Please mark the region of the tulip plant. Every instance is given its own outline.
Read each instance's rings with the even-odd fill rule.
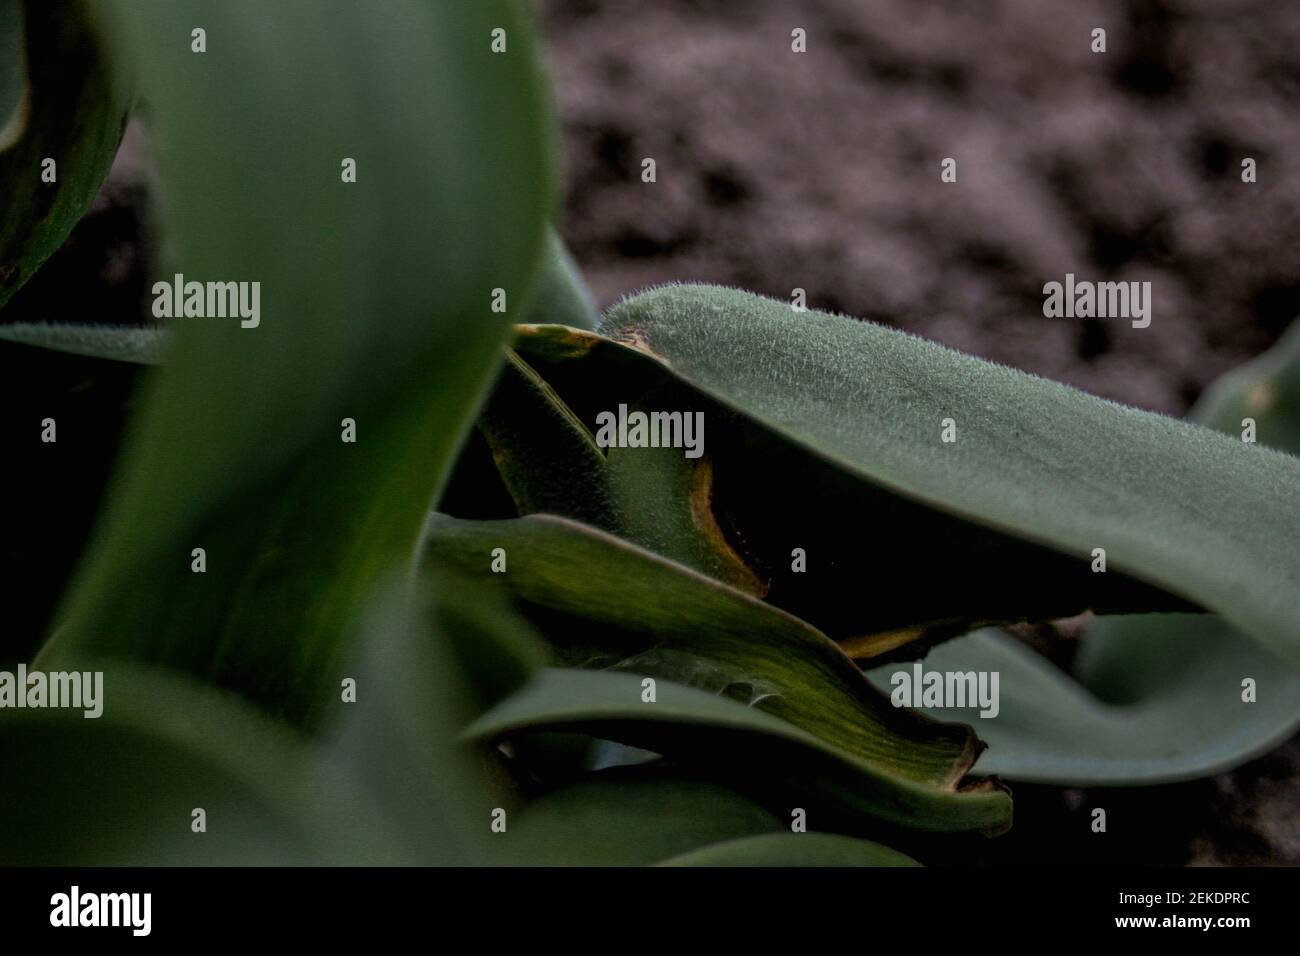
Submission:
[[[191,0],[47,3],[0,0],[0,365],[9,507],[3,565],[11,624],[0,638],[5,673],[102,673],[102,714],[41,705],[27,678],[0,699],[0,863],[912,864],[939,840],[1009,829],[1014,782],[1143,785],[1219,773],[1281,742],[1300,719],[1300,338],[1216,384],[1185,422],[1129,408],[875,324],[727,288],[672,284],[631,295],[600,316],[554,230],[557,135],[528,11],[510,0],[390,0],[383,11],[339,0],[210,5]],[[104,314],[15,323],[1,308],[71,233],[101,185],[133,114],[146,126],[157,164],[158,280],[170,317]],[[927,672],[998,674],[996,715],[890,693],[919,660]],[[1091,612],[1073,671],[1062,670],[1003,629]],[[256,324],[209,306],[231,284],[261,291]]]

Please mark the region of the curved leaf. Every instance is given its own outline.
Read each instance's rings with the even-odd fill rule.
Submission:
[[[0,709],[0,760],[5,768],[4,797],[0,802],[0,863],[52,865],[313,865],[474,864],[492,860],[489,832],[490,809],[497,805],[458,736],[475,709],[474,693],[452,648],[492,630],[521,630],[520,622],[479,601],[470,617],[455,611],[459,597],[414,601],[403,583],[388,585],[370,605],[353,657],[345,661],[330,706],[328,735],[318,745],[239,698],[174,674],[120,660],[78,662],[79,671],[102,671],[98,717],[87,719],[79,709]],[[195,808],[204,810],[205,831],[192,830]],[[497,654],[498,663],[512,665],[508,654]]]
[[[318,754],[291,730],[268,719],[245,702],[179,677],[119,661],[84,661],[82,669],[103,669],[102,716],[87,720],[80,709],[0,709],[0,762],[5,767],[4,799],[0,801],[0,863],[7,865],[232,865],[378,861],[383,857],[369,822],[375,819],[374,808],[346,776],[317,765]],[[207,832],[193,832],[194,808],[205,810]]]
[[[1144,615],[1097,618],[1086,628],[1073,679],[1017,642],[992,630],[972,635],[940,648],[926,663],[935,669],[998,670],[1001,674],[1001,712],[996,719],[980,720],[980,734],[990,744],[977,769],[1021,780],[1082,785],[1137,785],[1190,779],[1227,770],[1283,742],[1300,726],[1300,672],[1214,616]],[[1240,434],[1243,418],[1254,417],[1260,438],[1290,452],[1300,451],[1300,327],[1298,323],[1271,352],[1216,381],[1190,415],[1229,434]],[[1255,702],[1243,700],[1243,680],[1255,681]],[[890,669],[872,675],[884,687]],[[944,711],[929,711],[942,720]]]
[[[835,834],[813,833],[775,833],[732,839],[660,862],[662,866],[763,867],[846,867],[855,866],[878,867],[914,867],[920,865],[906,855],[876,843]]]
[[[514,352],[510,351],[486,404],[479,415],[478,426],[492,450],[495,464],[519,511],[525,514],[546,511],[560,513],[604,527],[617,523],[608,506],[605,484],[606,459],[592,435],[537,373]]]
[[[934,787],[901,778],[888,778],[859,758],[775,716],[733,700],[667,680],[656,680],[656,701],[642,702],[642,678],[634,674],[550,668],[472,724],[466,734],[472,739],[493,740],[521,733],[545,731],[575,731],[643,748],[734,783],[770,794],[775,786],[802,803],[815,827],[823,819],[835,821],[836,827],[863,824],[863,814],[903,826],[926,830],[1002,832],[1010,825],[1010,797],[1004,790],[992,785],[971,786],[956,792],[939,793]]]
[[[109,170],[124,131],[132,100],[130,89],[114,74],[92,23],[91,5],[79,0],[64,3],[24,2],[27,102],[20,102],[16,113],[0,114],[0,125],[13,124],[0,131],[0,179],[6,198],[0,209],[0,308],[5,304],[47,258],[59,248],[90,205]],[[0,9],[5,24],[0,35],[0,51],[14,44],[15,3]],[[47,181],[49,169],[42,164],[47,159],[55,159],[54,182]],[[24,67],[0,55],[3,71]],[[0,96],[8,81],[0,77]]]
[[[975,769],[1015,780],[1073,785],[1148,785],[1206,776],[1237,765],[1283,742],[1300,722],[1300,676],[1250,641],[1237,637],[1217,618],[1207,615],[1147,615],[1098,618],[1089,629],[1087,644],[1106,648],[1107,660],[1083,664],[1078,682],[1024,645],[997,631],[986,630],[945,643],[927,656],[924,669],[948,672],[993,671],[1000,673],[1000,708],[996,717],[978,720],[978,732],[988,745]],[[1243,702],[1243,677],[1257,681],[1258,702]],[[926,712],[937,719],[956,719],[970,712],[927,707]],[[871,672],[879,687],[888,687],[892,666]]]
[[[274,711],[310,725],[326,709],[351,627],[379,576],[413,556],[424,517],[497,364],[511,315],[528,301],[550,206],[550,116],[523,7],[507,0],[468,4],[393,3],[381,18],[350,3],[288,1],[257,6],[159,2],[112,5],[114,36],[131,54],[156,121],[166,200],[180,250],[174,270],[189,281],[260,282],[260,317],[254,328],[230,318],[179,318],[179,332],[132,434],[123,471],[46,660],[70,660],[83,651],[166,662],[254,696]],[[188,36],[197,23],[207,29],[207,53],[191,53]],[[509,53],[491,53],[491,30],[507,29]],[[343,159],[357,160],[357,182],[342,181]],[[355,444],[341,440],[345,418],[356,424]],[[496,289],[505,291],[507,312],[493,311]],[[206,553],[206,572],[193,572],[197,547]]]
[[[935,788],[937,799],[952,795],[979,749],[968,727],[934,723],[892,706],[833,643],[807,624],[744,594],[595,529],[553,516],[534,516],[508,521],[471,522],[433,515],[427,533],[428,561],[440,575],[449,566],[467,574],[487,568],[496,547],[505,550],[506,572],[496,577],[528,610],[566,662],[587,667],[615,667],[738,697],[807,731],[864,762],[886,783],[897,778]]]
[[[0,0],[0,152],[16,141],[24,131],[28,117],[29,93],[27,75],[25,25],[22,0]]]
[[[712,487],[710,461],[693,462],[674,448],[600,448],[590,426],[593,410],[584,407],[585,421],[538,371],[513,350],[478,423],[493,450],[496,465],[521,514],[552,513],[590,524],[751,593],[760,594],[765,589],[729,546],[712,516],[709,499]],[[638,412],[656,396],[673,407],[696,406],[700,400],[672,382],[650,385],[634,375],[618,379],[619,387],[632,387]],[[520,328],[519,343],[532,354],[537,354],[538,334],[570,335],[575,330],[556,326]],[[603,390],[587,397],[616,408],[619,390]],[[556,370],[546,355],[539,356],[547,371]]]
[[[1231,435],[1241,436],[1247,418],[1254,419],[1256,426],[1256,440],[1266,446],[1300,456],[1300,320],[1292,324],[1276,345],[1258,358],[1230,372],[1211,384],[1189,414],[1190,418]]]
[[[1173,419],[1125,407],[877,325],[815,312],[796,313],[786,304],[727,289],[680,285],[654,290],[617,305],[600,331],[656,357],[682,379],[836,465],[909,499],[1070,555],[1086,566],[1094,548],[1105,548],[1109,566],[1210,608],[1291,661],[1300,661],[1300,550],[1300,497],[1287,491],[1300,486],[1300,460]],[[940,440],[945,418],[956,421],[957,441]]]
[[[547,234],[545,259],[537,290],[531,305],[528,322],[553,323],[584,329],[594,329],[599,319],[599,312],[581,276],[577,265],[556,230],[552,227]]]
[[[1111,611],[1192,609],[1186,602],[1118,573],[1093,574],[1088,563],[947,513],[878,486],[674,379],[669,369],[644,353],[577,329],[529,326],[521,329],[515,346],[585,427],[593,428],[597,413],[626,404],[632,412],[685,411],[702,415],[706,426],[703,456],[693,461],[676,448],[617,447],[607,450],[607,468],[589,478],[600,482],[611,532],[747,591],[816,624],[857,658],[915,657],[929,644],[964,632],[980,622],[1056,618],[1095,608]],[[578,517],[563,499],[549,502],[558,513]],[[845,594],[862,595],[863,581],[872,583],[869,599],[845,600]]]

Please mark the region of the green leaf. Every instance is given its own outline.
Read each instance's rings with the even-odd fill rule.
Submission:
[[[605,454],[596,446],[592,435],[537,373],[512,350],[479,417],[478,426],[492,450],[496,467],[520,513],[556,512],[606,528],[618,524],[607,502]]]
[[[504,549],[507,565],[499,580],[523,604],[565,662],[586,667],[612,667],[672,680],[736,698],[788,721],[863,761],[885,782],[896,779],[931,786],[941,801],[958,785],[979,749],[968,727],[936,724],[890,705],[834,643],[805,623],[725,585],[592,528],[549,515],[507,521],[474,522],[433,515],[427,536],[428,559],[435,578],[446,574],[449,567],[466,574],[486,568],[494,548]]]
[[[1258,358],[1230,372],[1211,384],[1189,414],[1191,419],[1240,438],[1247,418],[1256,420],[1256,441],[1268,447],[1300,456],[1300,322],[1294,322],[1275,346]]]
[[[728,544],[710,509],[711,462],[687,460],[677,448],[599,448],[591,427],[598,406],[616,407],[622,388],[631,388],[639,411],[657,399],[676,409],[700,401],[650,368],[654,380],[646,379],[648,362],[622,349],[640,367],[641,375],[611,377],[612,388],[587,391],[582,397],[588,401],[575,410],[537,370],[514,351],[478,423],[492,448],[497,467],[521,514],[554,513],[593,525],[751,593],[763,593],[760,582]],[[576,330],[559,326],[521,327],[518,342],[549,372],[564,382],[564,370],[537,348],[543,342],[573,335]],[[573,394],[573,381],[565,381],[566,392]]]
[[[666,775],[661,768],[650,766],[603,771],[535,799],[509,820],[505,833],[496,836],[502,860],[515,865],[558,865],[635,866],[652,864],[722,840],[773,832],[782,825],[774,816],[750,800],[718,784],[687,777]]]
[[[342,773],[362,786],[374,800],[373,818],[355,825],[372,827],[377,834],[366,842],[397,862],[425,865],[466,865],[486,862],[496,847],[490,845],[491,810],[498,804],[458,734],[480,708],[473,680],[457,650],[470,640],[498,628],[519,629],[520,623],[489,603],[481,605],[476,620],[447,609],[467,603],[442,589],[431,595],[411,597],[403,581],[386,582],[369,607],[357,656],[347,663],[331,695],[332,725],[324,750],[329,759],[324,771]],[[354,679],[355,700],[344,700],[342,680]],[[516,665],[507,654],[497,654],[501,667]]]
[[[659,865],[670,866],[751,867],[845,867],[854,866],[877,867],[914,867],[920,865],[909,857],[887,847],[868,841],[835,834],[813,833],[773,833],[728,840],[663,861]]]
[[[979,622],[1053,618],[1075,614],[1090,607],[1113,611],[1190,608],[1186,602],[1118,573],[1092,574],[1089,563],[953,516],[880,487],[688,387],[647,354],[592,334],[560,327],[524,327],[515,346],[588,429],[601,411],[627,405],[631,413],[671,410],[704,415],[703,456],[692,461],[678,448],[614,447],[607,452],[602,495],[611,518],[602,528],[756,595],[817,625],[856,657],[916,656],[927,644],[963,633]],[[870,600],[844,600],[845,593],[857,594],[866,580],[872,583]],[[552,500],[550,510],[576,518],[564,500]],[[505,410],[523,419],[517,406]]]
[[[86,661],[80,662],[80,670],[103,670],[101,717],[86,719],[81,709],[0,709],[0,760],[4,767],[4,798],[0,802],[0,865],[274,865],[378,861],[380,856],[369,840],[374,809],[350,778],[317,764],[319,756],[302,738],[238,699],[177,676],[119,661]],[[208,833],[193,833],[194,808],[205,810]]]
[[[0,135],[0,179],[6,199],[0,209],[0,308],[5,304],[47,258],[61,246],[92,201],[109,170],[124,130],[133,98],[127,84],[114,74],[94,28],[90,4],[72,0],[66,3],[29,2],[22,4],[24,17],[18,18],[18,4],[7,2],[0,10],[0,72]],[[13,95],[13,70],[26,73],[26,103],[21,98],[17,110],[5,110]],[[11,59],[15,43],[22,39],[14,32],[25,19],[26,59]],[[42,181],[44,159],[55,159],[55,182]]]
[[[619,519],[614,533],[755,596],[767,596],[771,582],[760,578],[741,555],[746,543],[734,538],[719,522],[716,503],[718,457],[711,454],[694,459],[685,457],[682,449],[673,447],[645,448],[614,447],[608,450],[607,494]],[[668,382],[647,391],[629,405],[629,413],[650,415],[665,410],[693,416],[699,411],[709,424],[708,435],[724,434],[739,424],[735,417],[709,406],[676,382]]]
[[[472,622],[471,633],[448,637],[466,625],[465,616],[444,613],[459,597],[415,600],[403,582],[387,584],[370,605],[352,659],[347,660],[331,698],[328,733],[316,744],[239,698],[174,674],[124,661],[83,659],[78,669],[104,673],[96,701],[101,715],[87,720],[79,709],[0,709],[0,758],[5,768],[4,799],[0,801],[0,864],[45,865],[461,865],[487,862],[499,847],[489,844],[490,811],[498,804],[458,734],[476,710],[473,689],[452,648],[482,633],[481,627],[521,628],[500,609],[476,601],[475,610],[496,614],[490,624]],[[206,833],[193,832],[194,808],[205,810]],[[344,680],[354,681],[352,699],[344,693]]]
[[[897,495],[1070,556],[1085,568],[1094,548],[1105,548],[1110,573],[1124,572],[1216,612],[1288,660],[1300,662],[1300,606],[1294,599],[1300,584],[1300,498],[1283,490],[1300,486],[1300,459],[1228,438],[1205,428],[1115,404],[876,325],[815,312],[797,313],[783,303],[725,289],[678,285],[648,292],[611,309],[601,332],[656,357],[677,376],[832,464]],[[943,419],[956,420],[957,442],[940,441]],[[930,575],[926,590],[942,592],[949,579]],[[1014,573],[1001,563],[991,569],[1000,578]],[[873,596],[888,582],[872,581]]]
[[[940,831],[978,830],[1001,833],[1010,823],[1010,796],[993,784],[945,790],[929,783],[885,774],[865,760],[767,712],[729,698],[659,678],[655,703],[642,702],[642,678],[636,674],[551,668],[472,724],[467,734],[474,739],[491,740],[525,732],[552,731],[584,733],[660,753],[682,763],[768,793],[774,785],[809,802],[841,825],[861,824],[861,813],[909,827]]]
[[[462,575],[450,570],[436,580],[438,599],[431,612],[433,633],[446,637],[452,653],[464,673],[469,695],[478,710],[485,709],[521,687],[539,669],[550,663],[550,655],[542,640],[493,588],[468,575]]]
[[[23,0],[0,0],[0,153],[17,140],[25,129],[28,116],[29,96],[27,73]]]
[[[1080,785],[1138,785],[1192,779],[1230,769],[1288,739],[1300,723],[1300,673],[1215,616],[1145,615],[1097,618],[1087,627],[1072,678],[1006,635],[993,631],[978,633],[939,648],[926,662],[931,669],[1000,671],[1001,712],[996,719],[980,720],[979,733],[990,744],[977,769],[1021,780]],[[1193,410],[1192,417],[1231,435],[1240,435],[1243,417],[1255,417],[1259,439],[1289,451],[1300,451],[1300,325],[1296,325],[1271,352],[1216,381]],[[1248,677],[1256,682],[1256,701],[1244,702],[1242,681]],[[885,687],[891,668],[872,674]],[[950,718],[961,713],[934,710],[932,716]]]
[[[532,323],[552,323],[583,329],[594,329],[599,319],[599,311],[581,276],[577,265],[557,232],[552,227],[547,233],[547,245],[542,274],[530,308],[528,321]]]
[[[156,327],[66,324],[47,323],[14,323],[0,326],[0,342],[28,345],[64,353],[131,363],[153,365],[161,363],[170,340],[169,330]]]
[[[550,118],[525,9],[507,0],[469,4],[392,3],[381,18],[351,3],[290,0],[272,5],[210,7],[173,1],[113,5],[113,35],[138,69],[156,126],[166,201],[179,252],[173,271],[192,281],[261,282],[260,322],[246,329],[238,319],[184,318],[135,427],[107,514],[65,609],[66,622],[42,657],[51,662],[94,653],[162,661],[253,696],[274,712],[311,726],[329,705],[351,629],[376,580],[414,555],[423,520],[499,361],[512,315],[491,309],[498,288],[512,309],[526,304],[543,245],[552,178]],[[207,29],[207,53],[191,53],[188,36],[196,21]],[[509,53],[491,53],[491,30],[506,29]],[[340,179],[343,158],[357,160],[357,182]],[[341,441],[344,418],[356,422],[356,443]],[[206,573],[193,573],[195,548],[206,551]]]
[[[1285,741],[1300,722],[1300,677],[1257,645],[1233,633],[1218,618],[1208,615],[1142,615],[1098,618],[1089,628],[1077,681],[1008,635],[987,629],[936,647],[925,660],[925,671],[959,672],[984,671],[999,673],[1000,709],[995,717],[978,720],[978,734],[989,745],[975,769],[1015,780],[1073,785],[1147,785],[1202,777],[1228,769]],[[926,708],[935,719],[969,719],[970,710]],[[1258,702],[1245,704],[1242,698],[1244,676],[1257,681]],[[873,678],[883,689],[896,666],[872,671]]]

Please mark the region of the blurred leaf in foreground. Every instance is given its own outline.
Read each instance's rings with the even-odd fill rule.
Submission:
[[[525,10],[506,0],[466,4],[391,3],[382,18],[352,3],[287,0],[275,4],[206,6],[188,2],[107,4],[114,38],[138,69],[157,133],[167,221],[177,232],[176,270],[188,280],[260,283],[260,314],[254,326],[232,317],[184,318],[132,432],[105,518],[63,610],[66,619],[41,661],[74,662],[89,653],[162,662],[250,695],[275,712],[310,727],[325,711],[363,601],[384,572],[410,563],[424,518],[497,365],[513,310],[525,309],[543,246],[551,195],[552,131]],[[185,41],[201,7],[209,41],[206,54],[194,55]],[[510,32],[509,54],[493,55],[487,40],[497,26]],[[357,160],[356,182],[345,182],[339,171],[345,157]]]
[[[906,855],[876,843],[835,834],[811,833],[776,833],[739,838],[722,842],[663,861],[658,865],[671,866],[750,867],[913,867],[919,865]]]

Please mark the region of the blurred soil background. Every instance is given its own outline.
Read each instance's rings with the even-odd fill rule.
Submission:
[[[1269,347],[1300,309],[1300,4],[1239,0],[536,0],[549,49],[564,137],[566,199],[561,229],[602,308],[643,286],[670,281],[722,282],[788,300],[794,287],[806,289],[810,306],[878,320],[978,355],[1139,407],[1182,416],[1209,381]],[[1014,786],[1017,824],[1010,835],[948,849],[939,842],[925,862],[1037,864],[1300,864],[1300,744],[1295,741],[1231,774],[1183,785],[1108,791]],[[1071,272],[1080,279],[1152,281],[1153,319],[1145,330],[1117,320],[1045,319],[1042,286]],[[1107,808],[1108,833],[1090,832],[1091,808]],[[957,159],[957,183],[940,182],[941,160]],[[1091,53],[1091,30],[1106,29],[1107,52]],[[641,160],[656,159],[657,183],[641,182]],[[1256,159],[1257,183],[1242,183],[1241,160]],[[806,30],[807,53],[791,52],[791,30]]]
[[[1268,346],[1300,309],[1300,5],[1235,0],[540,0],[566,139],[567,200],[562,229],[603,307],[641,286],[672,280],[723,282],[785,299],[799,286],[815,307],[867,317],[1136,406],[1181,415],[1209,380]],[[1069,273],[1092,280],[1151,280],[1155,315],[1147,330],[1112,320],[1044,319],[1042,286]],[[1089,52],[1092,28],[1107,29],[1107,53]],[[957,159],[957,184],[939,181],[944,157]],[[1241,159],[1258,162],[1258,183],[1241,182]],[[640,163],[654,157],[659,182],[642,184]],[[795,26],[807,30],[806,54],[789,49]]]
[[[564,139],[566,192],[561,229],[602,307],[639,288],[669,280],[732,284],[784,299],[803,287],[810,306],[866,317],[1132,405],[1182,416],[1210,380],[1269,347],[1300,309],[1300,4],[1236,0],[535,0],[549,50]],[[1266,757],[1214,779],[1157,788],[1085,791],[1015,784],[1016,826],[1005,838],[935,843],[927,864],[1300,864],[1300,746],[1295,740]],[[152,268],[148,206],[154,175],[144,132],[133,123],[108,183],[69,241],[6,307],[4,321],[147,321]],[[1127,321],[1043,318],[1042,285],[1069,272],[1084,280],[1151,280],[1154,303],[1151,327],[1133,330]],[[1109,833],[1090,833],[1090,810],[1107,808]],[[957,183],[939,181],[944,157],[957,159]],[[1241,183],[1241,159],[1258,163],[1258,183]],[[1094,27],[1107,30],[1107,53],[1089,51]],[[644,157],[656,159],[658,182],[640,182]],[[807,31],[807,53],[791,53],[791,30]],[[74,518],[89,527],[97,502],[85,501]]]

